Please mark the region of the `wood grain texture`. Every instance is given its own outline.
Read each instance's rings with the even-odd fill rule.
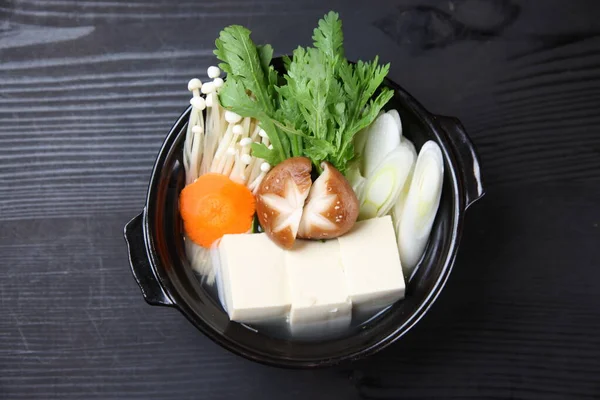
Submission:
[[[134,1],[0,0],[0,399],[196,399],[281,399],[434,399],[600,399],[600,128],[600,3],[594,0],[529,2],[524,0],[278,1]],[[344,24],[349,58],[379,57],[392,63],[390,75],[433,112],[459,117],[480,151],[488,196],[468,212],[463,243],[450,283],[424,320],[400,341],[370,359],[324,371],[286,371],[256,365],[229,354],[198,333],[182,316],[170,309],[146,306],[130,274],[121,228],[141,210],[153,160],[168,129],[188,103],[187,81],[192,77],[205,78],[205,68],[213,62],[212,47],[220,28],[233,22],[248,25],[257,41],[270,41],[280,55],[308,42],[316,19],[331,8],[340,11]]]

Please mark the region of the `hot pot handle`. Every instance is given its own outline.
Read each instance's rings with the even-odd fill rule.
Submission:
[[[479,157],[473,143],[467,134],[463,126],[459,120],[453,117],[439,116],[434,116],[437,121],[446,132],[448,139],[451,144],[456,155],[460,166],[459,174],[462,175],[465,193],[466,202],[465,209],[481,198],[485,193],[481,177]]]
[[[130,220],[124,228],[124,234],[128,249],[130,265],[133,275],[141,290],[144,298],[146,302],[152,305],[161,305],[170,306],[174,304],[166,293],[155,274],[147,254],[143,228],[143,213]]]

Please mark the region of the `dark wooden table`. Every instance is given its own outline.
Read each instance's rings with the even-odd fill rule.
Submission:
[[[442,399],[600,399],[600,52],[600,1],[592,0],[311,1],[236,0],[226,1],[134,1],[0,0],[0,399]],[[348,58],[369,58],[377,54],[392,64],[390,76],[411,91],[430,111],[459,117],[480,149],[487,192],[485,199],[469,211],[461,250],[448,285],[428,315],[403,339],[372,358],[326,371],[288,371],[255,364],[228,353],[200,334],[175,310],[147,306],[130,272],[121,228],[141,210],[154,157],[171,124],[188,104],[187,80],[205,76],[206,66],[215,63],[211,51],[220,28],[235,22],[251,27],[257,42],[271,42],[278,53],[289,53],[297,44],[308,44],[315,21],[329,9],[338,10],[344,20]]]

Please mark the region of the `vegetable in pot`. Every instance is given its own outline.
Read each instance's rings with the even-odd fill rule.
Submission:
[[[389,113],[385,113],[376,119],[369,127],[367,133],[367,137],[364,152],[362,153],[363,159],[363,166],[364,176],[367,178],[371,177],[374,172],[388,154],[400,145],[400,138],[397,124],[394,119]]]
[[[400,256],[405,275],[409,276],[421,257],[427,243],[438,208],[442,192],[444,168],[443,157],[439,146],[433,141],[428,141],[422,147],[419,153],[408,192],[405,199],[402,199],[403,203],[397,232]]]
[[[257,215],[260,223],[269,237],[276,243],[284,248],[291,248],[295,242],[302,215],[304,204],[312,185],[311,176],[312,165],[309,159],[302,157],[293,157],[275,166],[267,175],[260,185],[256,194],[257,206]]]
[[[321,166],[323,172],[315,181],[312,186],[304,208],[297,237],[308,239],[328,239],[340,236],[349,231],[356,221],[359,211],[358,199],[349,183],[340,172],[327,162],[323,162]]]
[[[360,219],[362,220],[376,217],[380,217],[388,214],[396,202],[402,190],[415,162],[415,156],[408,146],[401,143],[398,147],[387,155],[367,180],[363,189],[360,204]]]
[[[312,162],[306,157],[293,157],[279,164],[268,173],[257,193],[257,215],[261,225],[272,240],[287,250],[292,247],[297,237],[305,239],[331,239],[342,235],[352,228],[358,216],[358,200],[348,181],[330,163],[322,162],[323,173],[312,183],[311,178]]]
[[[210,173],[201,176],[191,184],[186,186],[180,194],[179,205],[186,235],[196,243],[203,247],[210,247],[212,243],[227,233],[245,233],[251,228],[252,220],[255,210],[255,203],[254,196],[246,186],[234,182],[225,175]]]
[[[389,69],[389,64],[379,66],[378,61],[349,63],[344,56],[342,25],[337,13],[329,12],[319,23],[313,34],[313,47],[306,48],[298,47],[291,58],[284,58],[286,73],[282,79],[270,64],[273,50],[270,45],[256,46],[250,38],[250,30],[237,25],[229,26],[222,31],[216,45],[215,55],[223,62],[219,66],[229,74],[219,93],[219,99],[222,106],[243,116],[256,118],[270,139],[272,150],[262,144],[252,144],[252,154],[274,166],[288,158],[296,156],[306,156],[318,169],[322,161],[328,161],[343,174],[347,165],[355,156],[353,139],[356,134],[371,123],[393,94],[390,88],[380,87]]]

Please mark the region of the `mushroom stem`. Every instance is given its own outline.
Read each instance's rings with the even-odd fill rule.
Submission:
[[[218,170],[218,167],[221,161],[221,157],[223,157],[225,153],[230,146],[231,139],[233,135],[232,128],[233,130],[233,124],[229,124],[223,138],[219,141],[218,146],[211,164],[210,170],[214,172]]]
[[[263,144],[268,147],[269,145],[270,147],[270,142],[268,137],[266,136],[262,138],[262,144]]]
[[[257,178],[248,186],[251,191],[256,194],[256,192],[258,189],[262,181],[271,168],[270,164],[266,162],[262,162],[260,165],[260,170],[261,172]]]
[[[186,170],[186,185],[191,183],[195,181],[199,176],[202,157],[203,133],[203,129],[199,126],[194,126],[192,129],[193,136],[192,137],[192,148],[188,170]]]
[[[260,167],[263,161],[264,160],[253,157],[251,164],[247,167],[247,170],[251,172],[248,173],[248,179],[247,179],[249,183],[254,181],[257,178],[261,171]]]
[[[230,147],[227,151],[226,156],[222,158],[223,163],[223,167],[219,169],[223,175],[229,176],[231,174],[235,160],[236,152],[234,147]],[[218,166],[221,167],[221,165]]]
[[[251,138],[246,137],[241,139],[239,145],[240,143],[241,151],[242,155],[249,155],[250,153],[250,151],[252,140]]]
[[[244,118],[240,124],[241,124],[244,130],[244,132],[241,138],[245,138],[249,137],[250,133],[251,123],[251,118],[245,117],[247,118]]]
[[[207,110],[206,129],[205,137],[206,137],[204,149],[204,156],[200,172],[203,174],[210,171],[217,147],[223,135],[224,126],[221,120],[222,116],[221,108],[215,93],[213,91],[207,95],[207,99],[211,97],[212,106]]]
[[[199,170],[203,157],[203,153],[202,148],[204,140],[204,119],[202,111],[205,107],[205,103],[204,98],[200,97],[199,90],[202,84],[198,79],[192,79],[188,84],[188,89],[194,94],[190,102],[192,105],[192,109],[188,123],[184,145],[184,167],[186,174],[186,184],[193,182],[199,175]]]
[[[251,132],[250,137],[253,141],[258,141],[260,136],[259,135],[260,130],[261,130],[260,126],[256,123],[252,128]]]
[[[252,194],[256,194],[260,185],[266,174],[266,172],[261,171],[261,172],[258,176],[253,182],[248,185],[248,188],[254,193]]]
[[[245,184],[245,179],[243,173],[244,173],[245,165],[240,158],[240,155],[236,153],[234,157],[234,166],[229,178],[238,183]]]

